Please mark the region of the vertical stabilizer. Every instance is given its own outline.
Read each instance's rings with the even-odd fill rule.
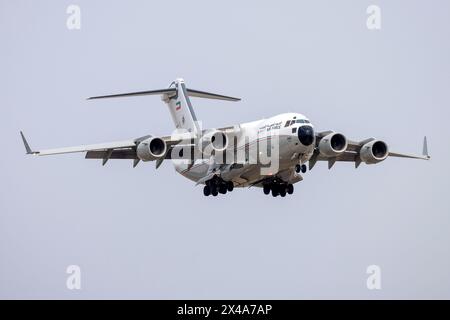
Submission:
[[[184,130],[198,134],[200,131],[199,125],[189,98],[185,84],[183,79],[177,79],[169,86],[176,89],[175,94],[167,94],[163,96],[163,100],[165,101],[168,106],[171,116],[177,129]]]

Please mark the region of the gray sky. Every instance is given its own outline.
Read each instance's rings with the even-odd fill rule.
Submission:
[[[2,44],[0,70],[2,156],[0,162],[0,298],[403,298],[450,298],[450,203],[449,144],[450,26],[448,1],[136,1],[0,1],[0,32]],[[167,109],[157,96],[87,102],[85,98],[92,95],[164,88],[176,77],[183,77],[191,88],[242,97],[242,102],[237,103],[192,99],[197,115],[206,126],[222,126],[266,117],[285,112],[300,112],[309,117],[318,130],[337,130],[356,140],[374,136],[387,141],[392,151],[420,153],[423,134],[429,137],[430,162],[391,158],[376,166],[337,164],[330,172],[323,162],[306,174],[293,196],[282,198],[265,197],[260,189],[242,189],[218,198],[204,197],[200,187],[176,174],[169,162],[156,171],[153,163],[140,164],[133,170],[131,161],[111,161],[103,168],[98,160],[84,160],[81,154],[41,158],[25,156],[18,130],[24,130],[34,148],[58,147],[172,133],[173,125]],[[366,29],[366,8],[372,3],[381,6],[381,31]],[[382,290],[366,289],[366,267],[373,264],[381,266]],[[66,289],[67,265],[80,265],[82,274],[82,290]],[[66,29],[66,7],[72,3],[81,7],[81,30]]]

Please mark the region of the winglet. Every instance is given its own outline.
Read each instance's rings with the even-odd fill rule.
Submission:
[[[39,152],[32,151],[32,150],[29,145],[22,131],[20,131],[21,136],[26,150],[26,154],[36,154]]]
[[[429,159],[430,157],[428,153],[427,137],[425,135],[424,137],[423,144],[423,148],[422,155],[428,158]]]

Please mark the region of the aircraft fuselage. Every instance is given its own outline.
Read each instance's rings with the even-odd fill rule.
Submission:
[[[251,161],[250,156],[242,162],[242,167],[236,170],[235,174],[222,173],[222,177],[233,182],[236,187],[245,187],[253,184],[265,178],[269,178],[276,175],[287,183],[294,183],[302,180],[302,176],[293,169],[296,165],[305,163],[309,160],[313,153],[315,145],[314,128],[308,118],[301,114],[297,113],[283,113],[270,118],[239,124],[240,133],[236,138],[236,154],[241,150],[243,155],[246,149],[248,154],[253,147],[259,152],[259,148],[267,146],[273,150],[279,148],[272,155],[277,158],[271,158],[270,160],[275,163],[272,171],[269,166],[259,161]],[[192,163],[187,163],[181,160],[173,160],[176,171],[185,177],[193,181],[197,181],[206,175],[209,167],[209,158],[198,158]],[[261,174],[261,167],[268,168],[267,174]],[[231,165],[230,160],[223,165]],[[274,139],[278,139],[276,144]]]

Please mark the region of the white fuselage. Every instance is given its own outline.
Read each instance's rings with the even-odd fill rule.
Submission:
[[[313,126],[304,115],[297,113],[285,113],[270,118],[244,123],[232,128],[238,128],[239,132],[236,134],[236,139],[234,153],[239,155],[241,150],[242,155],[239,168],[223,172],[222,177],[227,180],[233,181],[236,187],[243,187],[251,185],[257,185],[257,182],[269,177],[274,176],[288,183],[294,183],[302,180],[301,176],[295,172],[294,167],[298,164],[302,164],[308,161],[313,153],[315,145],[314,136],[309,140],[303,143],[299,139],[299,127],[307,127],[313,130]],[[189,164],[181,160],[173,160],[175,168],[181,175],[191,180],[196,181],[202,178],[208,173],[209,163],[209,158],[197,158],[193,163]],[[271,148],[272,156],[271,160],[271,165],[261,163],[257,161],[253,161],[251,156],[245,156],[245,150],[249,150],[258,145]],[[223,166],[230,166],[230,162],[226,162]],[[265,172],[260,169],[266,168]],[[278,148],[274,145],[277,144]]]

